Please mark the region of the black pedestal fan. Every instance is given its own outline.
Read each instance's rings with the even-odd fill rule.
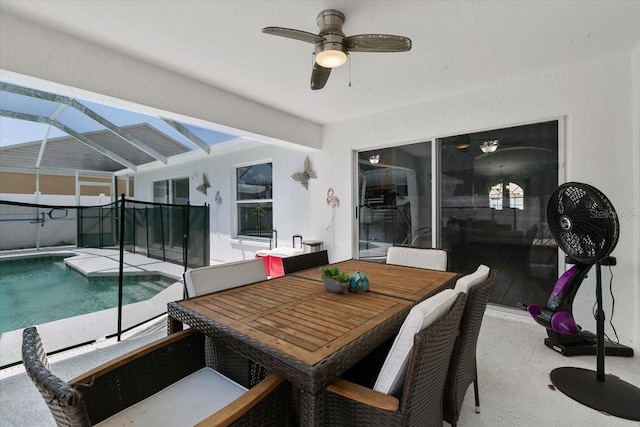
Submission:
[[[640,388],[626,382],[618,378],[604,373],[605,347],[605,317],[602,301],[602,288],[601,265],[615,265],[616,261],[610,255],[617,243],[619,235],[619,224],[617,215],[613,206],[606,196],[592,186],[582,183],[571,182],[559,186],[553,194],[547,207],[547,218],[550,230],[557,244],[567,255],[575,266],[564,274],[558,281],[546,306],[528,306],[527,309],[537,322],[556,334],[579,337],[589,339],[575,322],[570,311],[561,310],[559,302],[569,292],[571,302],[580,284],[592,266],[596,268],[596,298],[597,302],[596,319],[596,347],[597,371],[571,367],[555,368],[550,375],[552,383],[563,393],[582,404],[617,417],[640,421]]]

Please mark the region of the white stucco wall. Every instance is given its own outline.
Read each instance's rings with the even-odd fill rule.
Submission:
[[[634,341],[638,347],[640,340],[640,230],[640,40],[632,53],[632,64],[631,68],[632,84],[632,106],[631,110],[632,122],[632,159],[634,167],[632,173],[632,177],[631,181],[633,198],[633,207],[636,214],[633,223],[634,228],[633,239],[632,257],[636,261],[633,269],[633,273],[630,279],[635,289],[635,294],[633,299],[635,302],[634,316],[632,320],[635,327]]]
[[[168,179],[195,177],[190,184],[190,204],[195,205],[211,204],[210,233],[211,250],[210,258],[215,261],[230,261],[253,258],[256,250],[269,248],[268,242],[259,243],[248,240],[241,241],[235,238],[233,219],[235,215],[234,193],[235,179],[235,167],[256,163],[272,162],[273,172],[273,228],[278,231],[278,245],[292,247],[292,235],[301,235],[306,239],[313,239],[310,223],[311,214],[309,210],[310,202],[309,191],[290,177],[292,173],[302,171],[306,152],[264,144],[251,143],[246,149],[221,154],[216,151],[211,155],[200,154],[198,159],[185,163],[154,168],[136,173],[135,186],[136,198],[140,200],[153,200],[153,182]],[[195,189],[201,182],[202,173],[206,174],[211,186],[205,195]],[[218,205],[213,198],[218,190],[223,201]],[[311,180],[310,187],[314,186],[316,180]]]
[[[629,52],[612,55],[590,63],[539,75],[500,85],[384,112],[324,127],[322,151],[313,155],[321,179],[311,195],[313,219],[317,234],[322,232],[326,221],[321,192],[328,186],[333,186],[344,202],[353,201],[352,175],[352,151],[405,141],[412,142],[556,117],[566,116],[566,180],[589,183],[604,192],[611,200],[620,215],[621,235],[614,255],[618,260],[618,266],[614,267],[615,325],[621,340],[638,348],[638,313],[640,309],[638,270],[638,217],[633,215],[638,191],[638,171],[637,144],[637,111],[632,114],[632,103],[638,104],[637,93],[632,95],[632,59]],[[351,235],[355,232],[351,212],[341,207],[336,219],[336,235],[340,236],[330,248],[334,259],[350,258],[352,254]],[[595,322],[591,316],[591,308],[595,298],[595,275],[593,272],[580,288],[574,306],[575,319],[588,330],[595,330]],[[610,274],[605,269],[603,279],[607,290]],[[611,304],[606,296],[605,307],[609,317]]]

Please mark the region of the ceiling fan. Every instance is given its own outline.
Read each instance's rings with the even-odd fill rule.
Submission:
[[[279,27],[269,27],[263,28],[262,32],[278,36],[290,38],[314,44],[315,48],[314,52],[315,58],[311,79],[311,90],[322,89],[325,85],[332,69],[343,65],[346,61],[348,52],[405,52],[411,49],[411,41],[408,37],[382,34],[361,34],[348,37],[341,31],[345,18],[344,14],[337,10],[329,9],[319,13],[317,17],[317,24],[320,30],[318,35],[304,31]]]

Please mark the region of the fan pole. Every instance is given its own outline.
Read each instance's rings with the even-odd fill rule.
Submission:
[[[605,350],[604,339],[605,333],[604,329],[605,325],[605,316],[603,306],[601,262],[600,260],[596,263],[596,298],[597,302],[596,321],[596,333],[597,337],[596,346],[597,380],[603,382],[605,381],[604,367],[605,361]]]
[[[605,349],[604,344],[604,331],[605,317],[603,307],[601,266],[601,260],[596,263],[596,287],[597,309],[596,313],[597,329],[596,355],[597,361],[597,371],[574,367],[562,367],[554,369],[550,374],[550,379],[557,389],[569,397],[591,408],[610,415],[631,420],[640,421],[640,388],[612,375],[605,375],[604,370]],[[615,258],[607,257],[605,263],[615,262]]]

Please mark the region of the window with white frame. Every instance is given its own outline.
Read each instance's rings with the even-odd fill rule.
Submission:
[[[509,207],[521,210],[524,210],[524,190],[517,184],[510,182],[506,185],[501,182],[490,187],[489,194],[489,207],[496,210],[503,210],[503,199],[506,193],[508,194],[509,200]]]
[[[174,204],[189,204],[189,178],[174,178],[176,179],[171,179],[153,182],[153,201],[157,203]]]
[[[273,223],[272,204],[273,206],[272,193],[272,163],[269,162],[236,168],[236,201],[237,223],[237,236],[249,237],[268,238],[272,236]]]

